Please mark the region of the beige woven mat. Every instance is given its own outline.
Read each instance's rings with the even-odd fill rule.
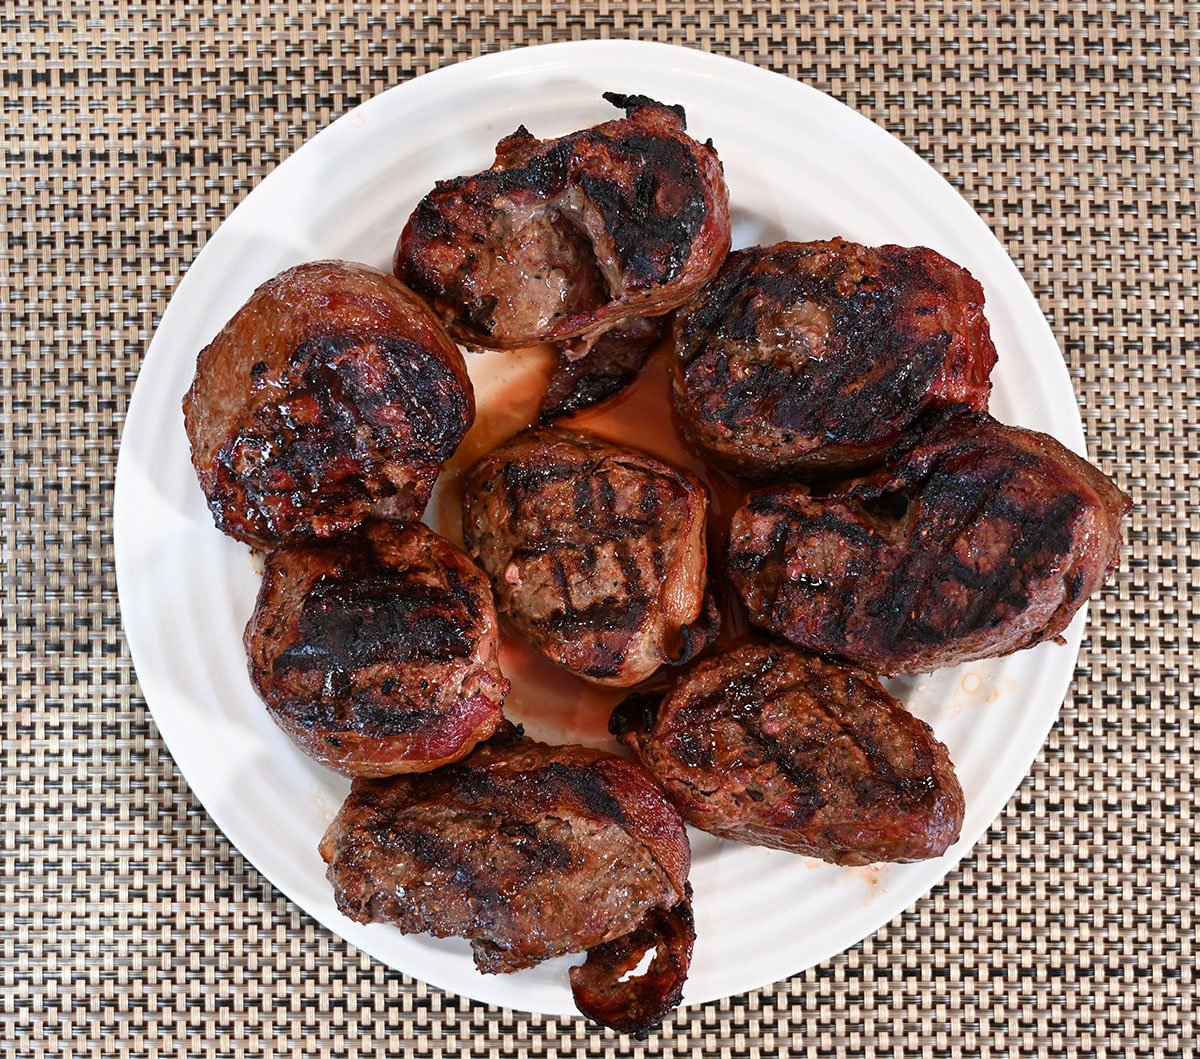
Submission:
[[[4,240],[0,241],[0,419],[4,450],[4,731],[2,1000],[5,1055],[244,1056],[410,1054],[418,1056],[683,1055],[1192,1055],[1196,1026],[1192,692],[1200,522],[1194,128],[1200,71],[1197,5],[1104,0],[1047,4],[982,0],[931,7],[908,0],[854,0],[794,5],[772,0],[660,0],[642,9],[607,1],[450,0],[424,9],[369,0],[270,3],[2,0]],[[934,894],[850,952],[775,988],[681,1013],[643,1048],[575,1021],[515,1015],[440,993],[357,954],[284,900],[234,852],[181,780],[146,711],[120,634],[109,516],[118,434],[140,358],[172,290],[207,236],[260,178],[338,113],[396,82],[461,58],[516,44],[600,35],[640,36],[720,51],[799,77],[855,106],[910,144],[965,193],[1013,254],[1060,336],[1078,391],[1092,454],[1136,499],[1125,566],[1097,604],[1065,712],[1032,772],[984,841]]]

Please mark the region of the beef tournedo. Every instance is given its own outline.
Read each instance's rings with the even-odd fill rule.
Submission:
[[[1115,568],[1129,499],[1100,471],[1045,434],[1000,424],[985,413],[959,408],[940,411],[906,437],[879,471],[818,494],[793,485],[754,491],[732,519],[727,569],[754,623],[811,650],[845,659],[879,673],[916,673],[1019,650],[1058,635]]]
[[[499,631],[491,590],[484,575],[454,546],[420,523],[403,525],[374,520],[339,541],[280,548],[268,555],[257,605],[244,635],[252,682],[276,721],[304,751],[326,766],[349,775],[376,776],[428,770],[462,757],[503,723],[501,707],[509,686],[498,665]]]
[[[396,247],[394,274],[429,300],[459,340],[480,346],[505,349],[583,338],[585,344],[632,317],[662,315],[687,300],[715,275],[730,246],[729,203],[721,165],[711,144],[701,144],[686,135],[683,110],[642,97],[606,93],[604,97],[627,116],[553,140],[539,140],[522,127],[499,143],[491,170],[438,183],[413,212]]]
[[[817,242],[785,243],[737,251],[729,256],[716,279],[676,314],[673,334],[675,349],[674,403],[681,428],[701,453],[737,475],[759,479],[823,475],[873,464],[928,407],[953,402],[986,410],[996,353],[984,315],[982,287],[967,271],[930,249],[893,246],[871,248],[839,239]]]
[[[334,260],[299,265],[262,285],[198,357],[195,377],[183,404],[193,463],[218,528],[238,539],[267,546],[340,534],[364,521],[378,507],[397,518],[420,519],[441,465],[453,454],[475,417],[474,399],[463,356],[430,310],[393,278],[360,265]]]
[[[683,822],[656,782],[641,766],[595,749],[517,741],[510,726],[461,761],[428,774],[355,780],[348,798],[323,839],[321,851],[340,911],[359,922],[389,921],[405,932],[469,938],[477,967],[484,973],[510,973],[556,956],[590,950],[588,961],[570,972],[576,1002],[584,1013],[621,1031],[644,1035],[679,1003],[694,940],[687,878],[691,856]],[[620,980],[649,949],[657,950],[647,974]]]
[[[609,725],[663,785],[687,822],[719,836],[846,864],[918,860],[942,855],[958,838],[964,813],[963,795],[946,750],[927,725],[907,712],[871,675],[781,646],[747,645],[705,660],[686,673],[659,704],[645,695],[633,695],[617,708]]]
[[[583,433],[539,427],[521,433],[482,459],[468,474],[464,492],[463,531],[467,549],[490,576],[500,614],[522,637],[558,664],[593,682],[626,687],[645,678],[665,663],[676,664],[691,658],[716,631],[716,609],[706,591],[706,491],[697,480],[636,450],[618,446]]]

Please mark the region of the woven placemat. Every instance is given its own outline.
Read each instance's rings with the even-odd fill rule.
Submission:
[[[0,250],[0,428],[3,432],[4,577],[3,1044],[4,1055],[258,1056],[395,1054],[496,1057],[564,1055],[1191,1056],[1195,1037],[1194,760],[1190,712],[1200,531],[1194,122],[1198,103],[1200,6],[1112,0],[1041,4],[986,0],[931,6],[909,0],[787,4],[774,0],[659,0],[642,8],[606,0],[451,0],[427,7],[365,0],[270,3],[6,0],[2,5],[4,236]],[[856,948],[776,988],[681,1012],[643,1047],[570,1019],[544,1019],[481,1006],[384,969],[308,919],[246,865],[191,795],[149,720],[122,637],[113,569],[110,512],[119,429],[142,354],[173,289],[206,238],[260,178],[342,111],[398,81],[469,56],[513,45],[608,35],[663,40],[721,52],[800,78],[856,107],[911,145],[962,190],[1010,250],[1058,333],[1076,383],[1092,456],[1136,498],[1124,567],[1097,602],[1064,713],[1027,780],[983,841],[934,893]]]

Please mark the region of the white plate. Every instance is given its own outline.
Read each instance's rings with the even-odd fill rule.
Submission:
[[[477,974],[465,943],[403,936],[387,925],[361,926],[337,913],[317,850],[318,841],[348,783],[311,762],[273,725],[249,684],[241,637],[259,583],[247,549],[215,531],[190,465],[179,405],[199,352],[259,283],[297,262],[340,256],[388,269],[395,239],[410,210],[437,179],[486,168],[496,139],[524,123],[539,136],[562,134],[613,117],[600,92],[642,93],[686,107],[691,135],[713,139],[726,168],[738,245],[839,235],[864,243],[926,244],[968,267],[982,283],[999,358],[992,409],[999,419],[1044,430],[1083,452],[1080,421],[1062,357],[1033,296],[987,226],[935,171],[882,129],[813,88],[732,60],[663,45],[596,41],[511,51],[455,65],[393,88],[335,121],[261,183],[212,237],[178,288],[145,359],[127,417],[118,466],[115,510],[116,564],[124,626],[141,686],[162,735],[193,790],[231,841],[278,888],[333,931],[385,963],[446,989],[517,1010],[574,1014],[562,959],[510,977]],[[988,827],[1026,775],[1069,686],[1084,624],[1081,613],[1066,633],[1067,642],[896,684],[911,710],[930,722],[951,751],[968,801],[962,840],[944,858],[913,865],[847,869],[693,834],[697,946],[684,1002],[706,1002],[776,982],[852,946],[917,900],[945,875]]]

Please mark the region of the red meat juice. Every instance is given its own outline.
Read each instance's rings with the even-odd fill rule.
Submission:
[[[668,342],[654,352],[634,383],[615,397],[555,423],[567,429],[579,429],[617,443],[632,446],[694,475],[709,492],[708,543],[709,583],[721,612],[722,625],[718,645],[726,648],[751,638],[740,606],[721,575],[729,523],[748,488],[694,454],[681,437],[671,406],[671,348]],[[476,386],[477,421],[444,471],[429,515],[434,528],[461,546],[462,482],[467,470],[484,455],[536,420],[539,403],[557,356],[549,346],[514,352],[489,352],[471,357],[470,370]],[[612,745],[607,726],[613,707],[635,689],[606,687],[590,683],[555,665],[506,628],[502,633],[501,668],[513,685],[504,707],[508,718],[524,725],[530,737],[556,743],[577,742],[599,746]],[[675,671],[667,667],[636,687],[645,690],[664,689]]]

